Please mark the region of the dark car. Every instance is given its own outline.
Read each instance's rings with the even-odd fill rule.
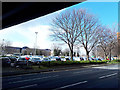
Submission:
[[[11,60],[7,57],[2,57],[2,66],[10,66],[11,62]]]
[[[56,61],[61,61],[61,58],[60,57],[56,57]]]
[[[30,58],[30,61],[34,64],[38,64],[42,62],[42,61],[40,57],[34,57]]]
[[[70,61],[70,58],[68,57],[64,58],[67,60],[65,61]]]
[[[80,60],[83,61],[84,61],[84,58],[80,57]]]
[[[26,57],[20,57],[16,60],[18,61],[15,61],[15,66],[17,67],[18,66],[22,67],[23,66],[32,65],[32,62],[26,59]]]
[[[8,57],[11,61],[11,63],[15,63],[14,62],[18,60],[16,59],[18,58],[14,57],[10,56],[12,57]]]

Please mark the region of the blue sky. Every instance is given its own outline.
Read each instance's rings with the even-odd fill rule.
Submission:
[[[14,26],[8,28],[0,31],[0,40],[4,39],[12,42],[12,46],[17,46],[21,47],[26,46],[33,48],[34,47],[35,39],[35,33],[37,30],[38,34],[38,38],[37,42],[38,44],[37,46],[42,49],[50,48],[48,49],[50,49],[55,42],[51,41],[49,36],[51,32],[49,31],[50,25],[51,22],[54,17],[62,12],[63,12],[67,9],[75,9],[84,8],[88,10],[89,12],[89,13],[93,14],[98,17],[101,22],[103,25],[107,25],[111,27],[113,24],[117,24],[118,20],[118,2],[119,0],[112,0],[104,0],[104,2],[96,2],[93,0],[88,0],[88,1],[72,6],[65,9],[60,10],[50,14],[37,18],[21,24]],[[110,2],[105,2],[105,1],[109,1]],[[100,0],[101,1],[103,0]]]

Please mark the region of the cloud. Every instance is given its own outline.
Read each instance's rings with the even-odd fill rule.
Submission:
[[[38,32],[37,37],[37,46],[43,49],[48,48],[50,48],[52,42],[49,40],[49,36],[51,32],[49,30],[50,26],[48,25],[41,25],[27,29],[29,30],[29,34],[32,36],[28,39],[31,40],[32,39],[33,40],[32,43],[33,41],[35,45],[35,42],[36,36],[35,32]]]
[[[15,46],[18,47],[16,46],[23,47],[24,47],[24,43],[20,42],[13,42],[11,46]]]
[[[37,46],[42,49],[44,49],[49,48],[50,50],[52,42],[49,40],[49,36],[51,32],[49,30],[50,26],[48,25],[36,25],[32,27],[26,27],[26,28],[21,25],[17,25],[19,26],[12,27],[1,31],[0,32],[2,38],[0,39],[5,39],[9,41],[9,40],[12,41],[12,46],[20,47],[27,46],[33,48],[34,48],[36,41],[35,43],[36,36],[35,32],[38,32],[37,37]]]

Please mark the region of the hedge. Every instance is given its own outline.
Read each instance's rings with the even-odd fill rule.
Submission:
[[[40,65],[47,66],[54,66],[67,65],[72,65],[75,64],[73,65],[84,64],[98,64],[107,63],[108,61],[109,60],[97,61],[95,60],[91,61],[85,60],[87,61],[45,61],[40,63]]]

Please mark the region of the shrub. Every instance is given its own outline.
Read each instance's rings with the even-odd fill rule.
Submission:
[[[67,65],[72,65],[75,64],[73,65],[86,64],[97,64],[106,63],[107,61],[108,60],[98,61],[94,60],[90,61],[86,60],[87,61],[49,61],[41,62],[41,65],[46,66],[54,66]]]

